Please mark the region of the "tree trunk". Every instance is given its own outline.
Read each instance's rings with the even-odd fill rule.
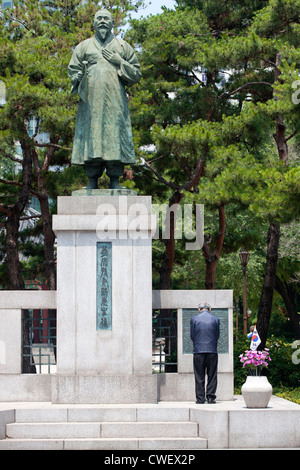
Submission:
[[[29,144],[27,140],[21,140],[21,144],[23,155],[23,160],[22,164],[23,168],[23,174],[21,191],[17,202],[6,208],[7,217],[6,230],[6,248],[8,273],[10,284],[12,290],[20,290],[24,289],[24,282],[20,268],[18,244],[18,235],[20,218],[27,204],[30,193],[32,178],[32,157]]]
[[[47,172],[53,155],[55,147],[53,146],[48,150],[42,167],[39,166],[38,155],[35,150],[33,159],[37,177],[38,192],[36,195],[40,203],[43,229],[44,239],[45,270],[47,282],[47,286],[49,290],[56,290],[56,265],[54,251],[55,235],[52,229],[52,223],[48,195],[46,188],[45,172]],[[51,341],[54,347],[54,354],[56,360],[56,310],[52,309],[48,311],[49,324],[50,323]],[[57,143],[58,139],[54,142]]]
[[[34,167],[36,172],[38,191],[36,195],[40,202],[42,219],[44,239],[45,269],[47,281],[49,290],[56,290],[56,268],[54,252],[55,235],[52,229],[52,225],[48,195],[46,187],[46,177],[55,149],[54,145],[48,149],[42,166],[40,166],[37,152],[34,148],[33,157]],[[56,145],[59,139],[53,139],[53,143]]]
[[[176,211],[176,205],[180,203],[181,199],[185,196],[179,192],[175,192],[169,199],[169,210],[173,205],[174,209],[168,213],[167,212],[167,217],[169,217],[169,221],[166,221],[169,227],[169,239],[164,240],[165,246],[165,252],[161,267],[159,271],[160,276],[159,287],[160,290],[165,290],[170,289],[171,285],[171,274],[173,269],[175,256],[175,233]]]
[[[19,208],[13,208],[8,215],[6,225],[6,247],[7,265],[10,287],[13,290],[24,290],[24,282],[21,271],[20,266],[19,258],[18,239],[19,223],[21,214]]]
[[[278,252],[280,236],[280,228],[279,224],[271,223],[269,229],[268,233],[266,269],[265,277],[260,301],[258,309],[258,317],[257,328],[262,341],[258,349],[261,349],[265,347],[272,308],[273,295],[273,291],[275,287],[276,273],[276,269],[278,258]],[[287,142],[288,140],[285,136],[286,127],[281,116],[278,112],[276,124],[276,131],[273,136],[276,143],[279,159],[288,165],[289,152]],[[278,79],[280,72],[278,72],[275,78]],[[275,101],[277,98],[275,95]]]
[[[275,287],[276,271],[278,256],[278,250],[280,238],[280,226],[271,222],[269,227],[267,241],[267,250],[265,274],[261,297],[258,309],[257,329],[261,339],[261,343],[259,349],[263,349],[265,347],[267,338],[268,331],[272,308],[273,292]]]
[[[205,288],[208,290],[213,290],[215,287],[215,283],[216,271],[219,258],[221,254],[222,249],[225,236],[226,221],[225,216],[225,209],[223,205],[219,204],[218,208],[219,216],[219,229],[217,237],[216,244],[214,251],[212,252],[208,244],[205,240],[202,249],[206,264],[205,283]]]
[[[278,257],[278,251],[280,236],[280,226],[276,223],[271,223],[269,229],[268,233],[266,269],[263,287],[260,301],[258,309],[258,314],[257,329],[260,335],[262,341],[258,349],[262,349],[265,347],[272,308],[273,295],[273,291],[275,287],[276,273],[276,269]],[[289,163],[289,151],[287,143],[290,138],[286,138],[286,127],[281,114],[277,112],[276,121],[276,129],[273,135],[276,145],[279,158],[287,167]],[[277,51],[276,58],[276,64],[274,74],[274,82],[281,82],[280,77],[281,73],[280,69],[281,61],[281,54]],[[278,101],[280,98],[275,91],[274,94],[274,100]]]
[[[165,245],[165,252],[161,267],[159,271],[160,278],[159,281],[159,290],[165,290],[170,289],[171,285],[171,275],[174,263],[175,243],[174,237],[164,241]]]
[[[26,206],[30,194],[32,179],[32,155],[29,141],[25,137],[20,141],[22,149],[23,159],[22,165],[23,169],[22,186],[18,201],[9,207],[7,213],[6,236],[6,243],[7,265],[11,290],[25,290],[24,282],[20,267],[18,244],[18,235],[20,218]],[[28,310],[23,310],[22,323],[22,352],[23,356],[22,369],[22,373],[36,373],[34,364],[31,363],[31,356],[30,343],[30,329],[29,314]],[[25,136],[26,130],[24,126],[23,132]]]
[[[259,349],[264,348],[266,343],[272,307],[273,295],[273,291],[275,287],[276,269],[278,258],[278,251],[280,236],[280,228],[279,224],[271,223],[269,229],[268,233],[266,269],[265,277],[260,301],[258,309],[258,317],[257,328],[262,340]],[[279,159],[288,165],[288,158],[289,154],[287,142],[285,135],[286,127],[280,114],[277,115],[276,130],[273,136],[276,143]]]
[[[291,323],[295,339],[300,339],[300,329],[299,316],[297,310],[297,303],[296,305],[297,297],[297,292],[293,288],[292,284],[287,284],[289,283],[283,281],[276,275],[275,284],[275,288],[282,298],[285,304]]]
[[[205,158],[199,160],[192,174],[188,174],[189,178],[182,186],[167,181],[153,168],[149,162],[145,162],[146,166],[156,175],[157,179],[175,191],[169,200],[169,209],[174,205],[179,204],[184,197],[183,191],[190,191],[198,185],[200,177],[203,173],[205,168]],[[175,215],[174,211],[170,211],[169,228],[169,239],[164,241],[166,246],[165,255],[159,272],[160,274],[159,289],[170,289],[171,283],[171,274],[173,269],[175,254]]]
[[[47,193],[43,189],[42,192],[37,195],[40,203],[42,219],[44,239],[44,243],[45,265],[47,282],[49,290],[56,290],[56,266],[54,253],[55,235],[52,229],[52,224],[50,211],[48,197]]]
[[[52,224],[50,210],[49,205],[48,194],[43,187],[41,193],[37,195],[40,203],[41,209],[43,229],[44,239],[45,271],[46,269],[47,286],[49,290],[56,290],[56,266],[54,252],[55,235],[52,229]],[[54,355],[56,361],[56,310],[50,309],[48,311],[48,316],[50,328],[51,338],[50,340],[54,347]]]
[[[216,271],[218,260],[218,258],[215,252],[211,253],[209,246],[207,242],[204,242],[203,248],[202,248],[205,259],[206,266],[205,277],[205,289],[210,290],[214,290],[215,288],[215,283]]]

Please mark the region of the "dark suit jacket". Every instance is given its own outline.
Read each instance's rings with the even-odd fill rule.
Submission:
[[[217,345],[219,337],[220,320],[216,317],[211,314],[206,310],[204,310],[200,313],[191,318],[190,327],[190,336],[194,346],[193,350],[193,354],[202,353],[217,353]]]

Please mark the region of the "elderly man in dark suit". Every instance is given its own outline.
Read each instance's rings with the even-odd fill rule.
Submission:
[[[206,398],[208,403],[215,403],[217,383],[217,368],[218,362],[217,345],[219,337],[220,325],[220,320],[210,313],[211,308],[209,304],[203,303],[198,306],[199,314],[192,317],[190,324],[190,336],[193,343],[193,358],[195,379],[196,391],[196,403],[204,403]],[[207,372],[207,378],[206,395],[205,392],[205,376]]]

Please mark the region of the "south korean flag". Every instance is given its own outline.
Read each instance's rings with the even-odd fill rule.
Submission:
[[[254,351],[255,351],[261,342],[261,340],[257,331],[256,326],[254,328],[253,334],[251,340],[250,349]]]

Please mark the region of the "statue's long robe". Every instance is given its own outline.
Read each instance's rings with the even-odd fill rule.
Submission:
[[[81,165],[88,161],[96,159],[100,161],[120,161],[125,164],[135,163],[135,155],[132,136],[132,131],[125,85],[131,86],[139,81],[141,77],[139,64],[133,49],[128,43],[111,35],[103,42],[95,36],[80,43],[74,50],[68,69],[69,76],[72,84],[72,93],[79,93],[80,98],[78,107],[72,157],[72,163]],[[107,61],[102,54],[104,47],[113,52],[118,52],[122,58],[122,62],[120,66],[115,65]],[[79,71],[83,72],[84,76],[80,83],[76,80]]]

